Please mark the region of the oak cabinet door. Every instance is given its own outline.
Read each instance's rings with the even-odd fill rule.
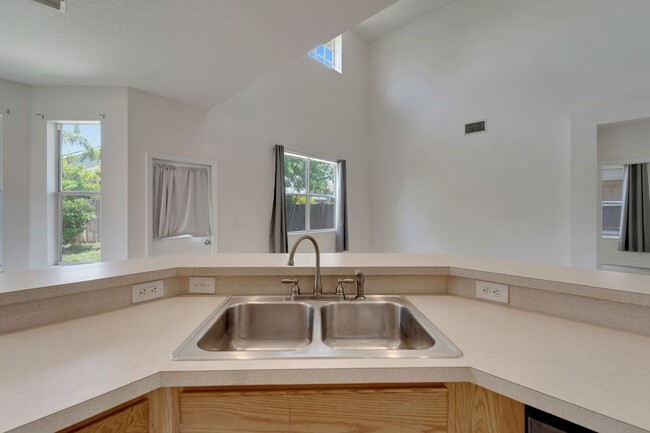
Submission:
[[[180,432],[185,433],[256,433],[269,432],[300,433],[446,433],[448,421],[447,389],[443,387],[422,387],[415,388],[296,389],[292,390],[264,391],[205,392],[201,391],[183,392],[180,396]]]
[[[74,428],[71,430],[65,430],[71,433],[149,433],[149,404],[148,400],[143,400],[139,402],[123,408],[104,417],[78,428]]]

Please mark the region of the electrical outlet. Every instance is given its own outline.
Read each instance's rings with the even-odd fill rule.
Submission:
[[[148,282],[132,286],[132,303],[137,303],[147,301],[154,299],[164,297],[164,283],[163,279],[158,281]]]
[[[507,285],[489,282],[480,281],[476,281],[476,297],[479,298],[497,302],[508,303],[509,299],[508,287]]]
[[[197,277],[190,277],[189,282],[189,293],[211,294],[215,294],[215,278]]]

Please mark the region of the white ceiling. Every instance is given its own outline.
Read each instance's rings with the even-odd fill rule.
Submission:
[[[371,42],[411,23],[422,17],[432,13],[452,3],[457,0],[400,0],[355,27],[354,30],[362,36],[366,41]]]
[[[314,47],[335,37],[395,2],[395,0],[67,0],[65,14],[31,0],[0,0],[0,77],[35,85],[107,85],[128,86],[188,103],[210,108],[251,85],[255,80],[300,57]]]

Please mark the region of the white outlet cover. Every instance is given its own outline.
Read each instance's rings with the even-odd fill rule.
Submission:
[[[482,299],[488,300],[496,302],[507,303],[509,302],[509,296],[508,285],[490,282],[480,281],[476,281],[476,297]]]
[[[148,282],[135,285],[132,286],[132,303],[137,303],[151,300],[164,297],[164,280],[157,280],[159,281]]]
[[[213,294],[216,292],[215,285],[215,278],[207,277],[190,277],[189,282],[189,293],[208,294]]]

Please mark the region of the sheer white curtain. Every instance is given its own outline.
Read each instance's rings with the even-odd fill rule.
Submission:
[[[154,162],[153,167],[153,239],[159,239],[183,235],[202,237],[211,235],[210,200],[210,167],[178,165],[162,162]]]

